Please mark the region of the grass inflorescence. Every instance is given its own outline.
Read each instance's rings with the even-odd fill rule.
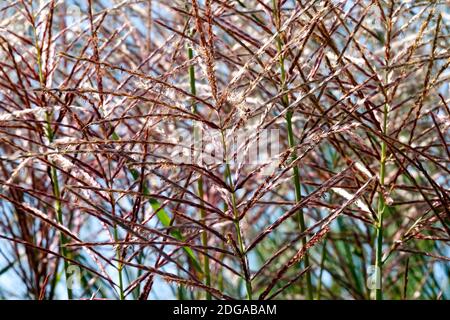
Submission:
[[[447,1],[335,0],[199,1],[10,1],[0,4],[0,299],[162,299],[449,299],[450,181],[449,128],[450,13]]]

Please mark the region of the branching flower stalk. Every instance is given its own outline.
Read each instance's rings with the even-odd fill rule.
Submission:
[[[382,300],[383,290],[383,233],[384,229],[383,222],[384,217],[387,206],[384,193],[385,189],[386,162],[387,152],[387,145],[385,139],[382,139],[381,144],[379,174],[379,178],[380,190],[378,200],[376,230],[375,275],[375,300]],[[394,6],[394,4],[391,0],[389,7],[389,13],[387,18],[386,27],[385,52],[385,63],[388,68],[390,64],[390,59],[392,24],[392,17]],[[383,88],[383,92],[385,99],[385,103],[383,104],[382,123],[382,133],[385,137],[388,133],[387,128],[390,107],[388,97],[388,89]],[[384,73],[384,81],[387,86],[389,80],[389,69],[386,69]]]
[[[121,1],[48,1],[0,1],[0,299],[248,299],[450,299],[448,259],[450,236],[448,191],[450,187],[448,135],[450,127],[450,93],[448,89],[450,23],[446,1],[269,1],[269,8],[260,1]],[[191,149],[191,161],[175,158],[181,147]],[[236,146],[243,129],[250,129],[254,138]],[[275,131],[286,140],[281,151],[273,148]],[[222,161],[209,164],[203,153],[213,147],[213,157]],[[190,146],[176,141],[188,131]],[[77,291],[71,286],[81,270]],[[210,144],[209,131],[218,137]]]
[[[288,138],[288,143],[289,147],[292,151],[291,157],[292,161],[296,159],[297,155],[294,149],[296,145],[294,135],[292,122],[293,112],[290,108],[285,115]],[[286,74],[284,62],[284,54],[282,53],[283,47],[283,42],[280,33],[276,38],[278,54],[279,54],[279,62],[281,78],[281,91],[285,92],[287,88],[286,85]],[[295,190],[295,200],[297,203],[301,201],[301,187],[299,170],[297,165],[293,167],[293,179]],[[281,17],[278,11],[278,5],[277,0],[272,0],[274,16],[277,30],[277,33],[280,28],[281,22]],[[309,300],[314,300],[311,276],[311,271],[306,272],[307,292],[307,296]],[[297,215],[297,220],[298,218],[300,232],[304,232],[306,230],[306,226],[304,217],[303,210],[299,208]],[[289,108],[289,98],[288,94],[282,95],[282,102],[285,108]],[[309,268],[309,256],[306,252],[303,260],[305,268]],[[307,242],[306,236],[302,238],[302,245],[305,246]]]
[[[172,220],[168,214],[162,207],[158,200],[150,196],[150,191],[146,183],[145,185],[144,183],[142,193],[149,201],[152,208],[156,213],[158,219],[164,227],[171,227],[171,220]],[[184,250],[196,271],[203,274],[202,268],[199,262],[192,249],[187,246],[183,246],[183,250]],[[173,229],[170,234],[178,240],[184,241],[184,237],[178,229]],[[131,168],[127,168],[135,181],[139,181],[140,177],[138,170]],[[113,131],[112,136],[113,140],[119,141],[120,137]]]

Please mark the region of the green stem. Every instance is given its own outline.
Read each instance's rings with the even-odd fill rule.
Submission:
[[[199,198],[201,199],[201,203],[202,207],[200,211],[202,223],[206,224],[206,213],[203,207],[204,205],[203,177],[201,175],[198,179],[197,185]],[[208,287],[211,285],[210,264],[209,258],[205,253],[203,263],[203,267],[205,274],[205,283]],[[189,67],[189,72],[190,90],[195,97],[196,93],[196,83],[194,65],[191,64]],[[207,253],[208,235],[205,230],[202,234],[202,244],[206,253]],[[194,146],[198,145],[197,144],[199,134],[197,126],[194,123]],[[188,45],[188,56],[189,60],[193,60],[193,51],[192,46]],[[195,114],[197,111],[197,106],[194,100],[192,107],[192,112]],[[206,299],[211,301],[212,297],[210,292],[206,292]]]
[[[57,220],[60,225],[64,226],[63,219],[62,208],[60,198],[61,197],[60,193],[60,189],[58,181],[58,177],[56,169],[53,165],[50,170],[51,176],[51,180],[53,187],[53,192],[55,199],[54,208],[57,216]],[[69,263],[67,259],[69,255],[68,251],[65,245],[68,242],[65,235],[61,233],[60,239],[60,243],[61,253],[64,259],[64,270],[66,279],[66,283],[67,285],[68,280],[68,273]],[[73,297],[72,290],[66,285],[67,293],[68,298],[70,301]]]
[[[60,188],[58,180],[58,176],[57,171],[53,164],[50,169],[50,177],[52,185],[53,195],[55,199],[54,204],[54,209],[56,213],[57,220],[60,225],[64,226],[63,219],[62,207],[60,198],[61,198]],[[67,284],[68,282],[68,271],[69,263],[67,259],[69,256],[67,248],[65,246],[67,242],[65,235],[61,233],[60,238],[60,250],[64,260],[64,271],[66,279],[66,286],[68,299],[71,300],[73,297],[72,291]],[[39,45],[36,28],[33,25],[33,30],[34,34],[36,51],[37,57],[38,73],[41,90],[45,87],[45,81],[43,73],[41,51]],[[46,126],[45,130],[47,138],[50,144],[54,141],[54,134],[53,130],[51,126],[52,117],[52,113],[46,111]]]
[[[279,61],[281,77],[281,90],[286,91],[286,75],[284,63],[284,55],[281,54],[283,45],[281,37],[277,36],[276,40],[279,57]],[[289,109],[286,114],[286,123],[288,134],[288,140],[289,148],[292,149],[296,146],[293,130],[292,121],[293,112]],[[293,179],[295,190],[295,199],[297,203],[301,201],[301,191],[300,176],[298,167],[297,165],[293,167]],[[307,288],[307,295],[309,300],[313,300],[313,290],[311,276],[309,270],[306,274]],[[300,231],[302,233],[306,230],[306,226],[302,209],[299,209],[297,215]],[[277,5],[277,0],[272,0],[274,15],[277,22],[277,29],[279,28],[280,22],[278,18]],[[281,101],[286,108],[289,106],[289,98],[288,94],[284,94]],[[309,267],[310,264],[309,259],[309,255],[305,252],[304,263],[305,268]],[[291,160],[293,161],[297,158],[297,154],[294,150],[291,155]],[[302,237],[302,245],[305,246],[307,242],[306,237]]]
[[[382,300],[382,269],[383,265],[382,256],[383,234],[383,220],[385,211],[387,207],[384,201],[383,191],[382,189],[379,193],[377,216],[376,235],[376,250],[375,273],[376,284],[375,295],[375,300]],[[381,144],[380,166],[379,169],[379,182],[382,188],[385,183],[386,159],[386,151],[387,147],[384,139]],[[383,134],[387,134],[387,121],[388,117],[389,105],[385,102],[383,113]]]
[[[123,265],[121,261],[122,259],[121,260],[120,246],[116,244],[117,246],[116,251],[116,257],[118,261],[118,265],[117,267],[118,271],[119,283],[119,292],[120,300],[124,300],[125,296],[124,297],[123,282],[123,273],[122,275],[123,269]],[[114,238],[116,243],[119,241],[118,233],[118,229],[116,225],[114,227]]]
[[[239,214],[237,209],[237,205],[236,196],[234,191],[231,192],[232,203],[232,207],[234,218],[234,224],[236,231],[236,236],[242,261],[243,267],[248,269],[248,263],[247,258],[245,254],[245,249],[241,231],[240,224]],[[230,165],[226,156],[227,154],[227,150],[225,140],[225,136],[223,130],[221,130],[221,135],[225,158],[225,178],[228,179],[229,186],[234,190],[234,185],[231,173]],[[251,280],[248,274],[244,274],[244,279],[246,286],[247,300],[253,300],[252,291],[252,287]]]
[[[210,262],[209,257],[205,254],[204,256],[203,267],[205,274],[205,284],[210,288],[211,284],[210,265],[209,267]],[[204,199],[203,183],[203,179],[201,176],[198,181],[198,193],[200,198],[202,202],[201,203],[202,207],[204,205],[203,199]],[[202,234],[202,244],[204,247],[205,253],[207,253],[208,237],[207,233],[205,230]],[[206,224],[206,214],[205,210],[202,208],[200,210],[201,215],[202,223]],[[206,299],[208,300],[212,300],[212,296],[210,292],[206,292]]]
[[[406,262],[405,271],[404,273],[403,284],[402,299],[405,300],[407,299],[407,290],[408,282],[409,264],[409,257],[407,257]]]
[[[325,238],[322,247],[322,253],[320,265],[320,271],[318,281],[317,291],[316,296],[317,294],[316,299],[319,300],[321,299],[322,281],[322,277],[326,259],[327,251],[326,246],[327,242],[327,238]]]
[[[353,278],[356,285],[357,291],[362,295],[364,295],[364,292],[362,284],[359,277],[357,273],[357,269],[354,262],[353,255],[352,255],[350,247],[345,239],[343,239],[342,242],[345,258],[348,264],[349,268],[349,270]],[[339,230],[341,234],[346,234],[347,229],[341,218],[343,217],[338,217],[337,220]]]

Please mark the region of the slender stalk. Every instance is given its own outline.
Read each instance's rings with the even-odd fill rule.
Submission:
[[[240,225],[239,213],[237,209],[237,205],[235,193],[234,191],[231,192],[232,203],[232,207],[234,218],[233,222],[235,227],[236,232],[236,236],[242,261],[242,265],[244,273],[244,279],[246,286],[247,301],[253,299],[252,293],[252,289],[251,280],[248,273],[248,263],[247,258],[245,254],[245,250],[244,243],[242,236]],[[227,151],[224,132],[221,129],[221,135],[225,158],[225,175],[232,190],[234,189],[234,185],[231,173],[230,165],[229,165],[227,157]]]
[[[279,57],[279,62],[281,77],[281,90],[286,91],[286,75],[284,63],[284,57],[282,53],[282,48],[283,44],[280,36],[277,36],[276,40]],[[289,109],[286,114],[286,125],[288,133],[288,140],[289,148],[293,149],[296,145],[293,131],[292,120],[293,112]],[[301,191],[300,176],[298,166],[293,166],[293,179],[295,190],[295,199],[297,203],[301,201]],[[306,274],[307,290],[307,295],[309,300],[314,300],[311,276],[309,270]],[[299,224],[300,232],[304,232],[306,230],[306,226],[302,209],[298,209],[297,217]],[[272,0],[273,8],[277,29],[280,27],[280,20],[278,14],[278,7],[277,0]],[[288,107],[289,105],[289,97],[286,93],[282,98],[283,106]],[[305,252],[304,261],[305,269],[310,265],[309,260],[309,255]],[[292,162],[298,156],[294,150],[291,155]],[[302,245],[305,246],[307,242],[306,237],[302,237]]]
[[[379,175],[380,190],[378,199],[376,241],[376,249],[375,274],[376,278],[375,300],[383,300],[383,282],[382,278],[383,272],[382,248],[383,244],[383,222],[384,216],[387,206],[385,202],[383,193],[385,184],[387,147],[385,140],[381,140],[381,145]],[[389,11],[387,17],[385,43],[385,62],[386,66],[390,66],[391,39],[392,25],[393,27],[392,18],[394,7],[394,2],[390,0]],[[385,97],[385,102],[383,108],[383,116],[382,131],[383,135],[387,135],[387,126],[390,107],[388,97],[388,89],[383,89],[383,93]],[[389,72],[387,68],[384,73],[384,80],[386,87],[389,82]]]
[[[197,182],[198,195],[201,200],[201,206],[200,211],[202,223],[206,223],[206,213],[204,209],[204,198],[203,177],[200,175]],[[203,268],[205,275],[205,283],[208,287],[211,285],[210,264],[209,258],[205,253],[203,263]],[[196,85],[195,72],[194,65],[191,64],[189,67],[190,90],[193,95],[196,95]],[[202,234],[202,244],[206,254],[207,252],[206,248],[208,244],[208,235],[205,230]],[[199,136],[198,127],[194,124],[194,144],[196,147]],[[189,44],[187,51],[189,60],[193,60],[193,49]],[[194,100],[191,108],[194,115],[197,111],[197,106]],[[206,292],[206,299],[211,301],[212,297],[210,292]]]
[[[248,266],[247,259],[245,255],[245,249],[240,227],[239,214],[237,208],[236,201],[236,197],[233,191],[231,195],[232,197],[232,202],[234,217],[234,223],[236,231],[237,240],[240,252],[242,256],[242,259],[244,266]],[[252,288],[251,281],[247,275],[245,275],[245,278],[247,297],[248,300],[252,300]],[[226,174],[229,180],[230,186],[234,189],[229,165],[227,162],[226,167]]]
[[[56,213],[57,220],[60,225],[64,226],[63,215],[62,211],[60,185],[59,187],[58,175],[55,166],[51,166],[50,171],[50,179],[51,179],[53,195],[55,199],[54,204],[54,209]],[[66,247],[67,240],[65,235],[61,233],[60,238],[60,250],[64,260],[64,271],[66,279],[66,284],[67,296],[70,301],[73,297],[72,289],[68,285],[68,273],[69,263],[67,259],[69,256],[68,251]],[[33,25],[33,30],[35,41],[35,45],[37,57],[38,75],[41,89],[45,88],[45,82],[42,65],[42,55],[38,40],[37,31]],[[45,115],[46,117],[46,125],[45,130],[47,138],[50,144],[54,141],[54,132],[51,126],[52,118],[52,113],[47,111]]]
[[[327,242],[327,238],[325,238],[322,247],[322,253],[320,265],[320,270],[319,274],[318,281],[316,296],[316,300],[320,300],[321,299],[322,281],[322,277],[325,263],[327,254],[327,250],[326,246]]]
[[[404,275],[403,282],[402,299],[405,300],[407,299],[407,292],[408,282],[409,264],[409,257],[407,257],[406,262],[405,270]]]
[[[364,295],[364,292],[363,287],[358,274],[357,275],[357,270],[350,247],[345,239],[343,239],[342,242],[344,253],[345,258],[349,267],[350,268],[348,268],[351,274],[356,285],[356,288],[361,295]],[[338,225],[340,233],[345,234],[347,230],[347,229],[341,218],[343,217],[338,217],[337,220]]]
[[[55,198],[54,207],[56,214],[58,223],[64,226],[61,202],[60,197],[61,199],[60,189],[59,185],[57,171],[53,165],[50,170],[51,180],[53,187],[53,193]],[[68,273],[69,263],[66,258],[69,258],[69,254],[67,249],[65,245],[68,242],[66,236],[63,234],[61,234],[60,241],[61,253],[64,259],[64,270],[66,279],[66,283],[67,295],[69,300],[73,298],[72,289],[67,285],[68,281]],[[50,134],[47,136],[53,136],[53,132],[49,131]]]
[[[375,300],[382,300],[382,269],[383,265],[382,256],[383,234],[383,220],[385,211],[387,207],[384,200],[383,192],[382,189],[379,193],[378,203],[376,233],[376,250],[375,273],[376,284],[375,295]],[[380,164],[379,171],[379,183],[383,188],[385,183],[386,161],[386,144],[383,139],[381,146]],[[389,110],[389,106],[387,103],[384,105],[383,116],[383,134],[387,134],[387,123]]]
[[[120,251],[120,247],[121,246],[117,245],[116,252],[116,257],[118,261],[118,265],[117,267],[118,271],[119,283],[119,294],[120,300],[124,300],[125,296],[124,297],[123,276],[123,265],[121,261],[122,260]],[[114,227],[114,235],[115,243],[119,241],[117,224]]]

